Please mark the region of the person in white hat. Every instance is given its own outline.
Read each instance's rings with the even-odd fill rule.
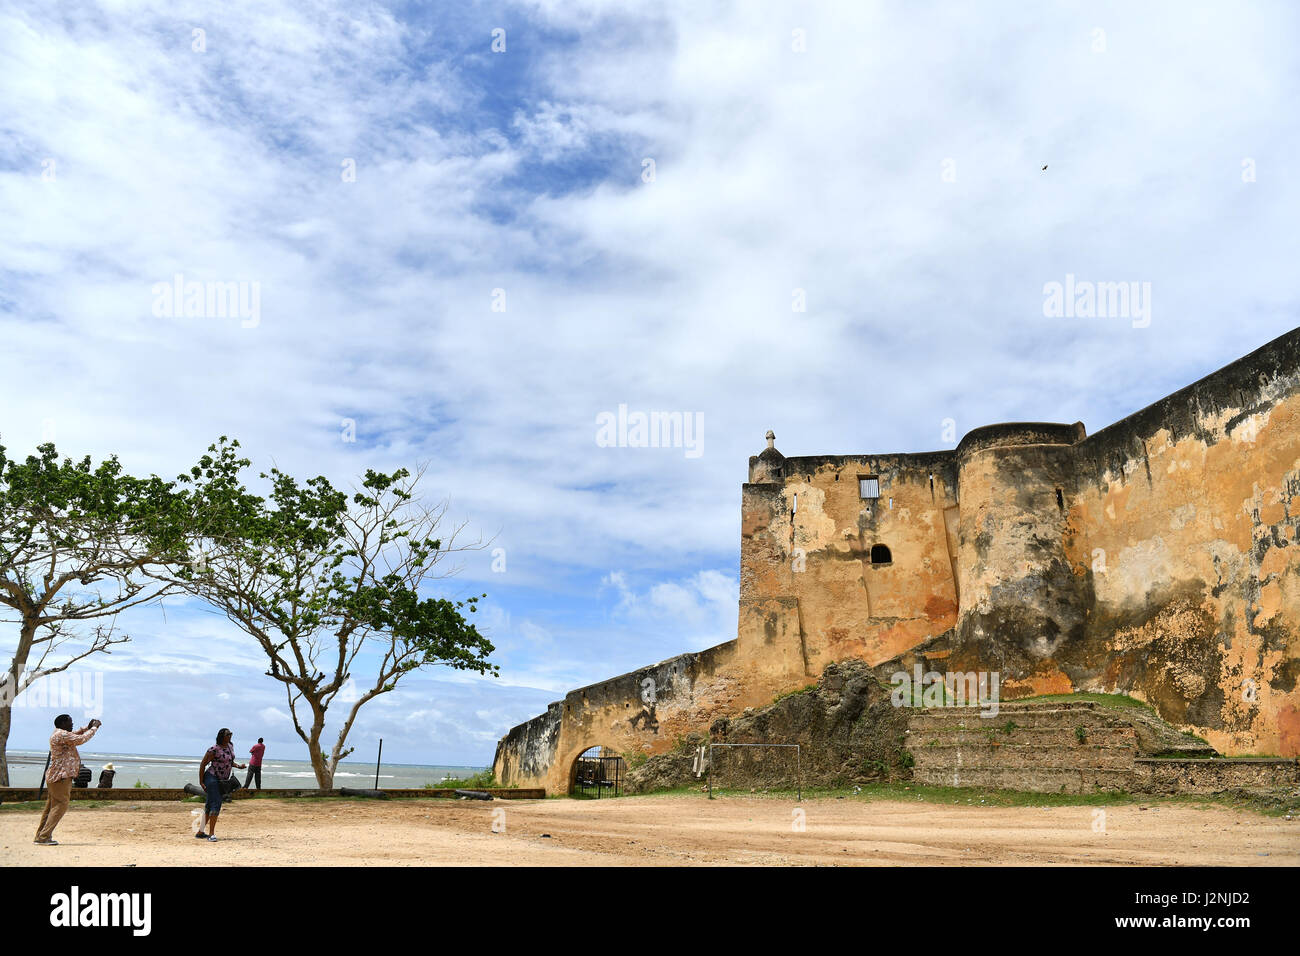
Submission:
[[[115,769],[113,763],[109,762],[102,768],[98,784],[98,788],[112,788],[115,774]]]

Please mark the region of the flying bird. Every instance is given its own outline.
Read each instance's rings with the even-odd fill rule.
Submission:
[[[1048,165],[1046,163],[1042,168],[1043,172],[1044,171],[1048,168]]]

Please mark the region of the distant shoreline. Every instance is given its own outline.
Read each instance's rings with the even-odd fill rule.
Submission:
[[[191,756],[134,754],[81,750],[80,754],[84,766],[92,771],[92,785],[96,783],[104,764],[112,763],[116,772],[114,788],[147,787],[179,787],[188,782],[196,782],[201,753]],[[395,788],[419,788],[446,780],[473,776],[488,769],[482,766],[429,764],[407,764],[384,761],[379,768],[378,781],[380,785]],[[267,758],[263,763],[261,784],[265,788],[293,788],[309,784],[315,786],[316,776],[309,761]],[[45,751],[13,750],[8,752],[11,786],[39,786],[46,758]],[[335,773],[335,786],[347,786],[364,781],[375,782],[375,764],[362,761],[343,761]],[[234,770],[242,783],[247,777],[247,770]],[[236,757],[240,763],[247,763],[247,754]]]
[[[196,764],[202,757],[201,752],[193,757],[170,754],[139,754],[91,751],[79,748],[84,763],[88,765],[95,760],[118,763],[155,763]],[[467,770],[477,772],[490,769],[490,765],[464,765],[405,763],[384,761],[381,766],[444,770]],[[44,764],[47,755],[45,751],[12,749],[7,751],[8,764]],[[294,764],[299,763],[310,765],[309,761],[290,758],[275,760],[268,758],[266,763]],[[342,761],[340,766],[365,768],[365,762]],[[247,758],[246,753],[242,758],[236,757],[243,763]]]

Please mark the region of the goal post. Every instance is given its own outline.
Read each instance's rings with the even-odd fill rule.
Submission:
[[[707,746],[708,750],[707,781],[708,799],[714,799],[712,783],[713,771],[715,766],[713,752],[715,748],[758,748],[791,749],[795,750],[796,764],[796,778],[797,802],[802,801],[801,744],[737,743],[716,743],[710,742]]]

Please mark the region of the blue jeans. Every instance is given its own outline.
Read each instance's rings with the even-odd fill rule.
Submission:
[[[206,793],[205,813],[209,816],[215,817],[219,815],[222,804],[222,797],[221,782],[214,773],[206,773],[203,779],[204,789]]]

